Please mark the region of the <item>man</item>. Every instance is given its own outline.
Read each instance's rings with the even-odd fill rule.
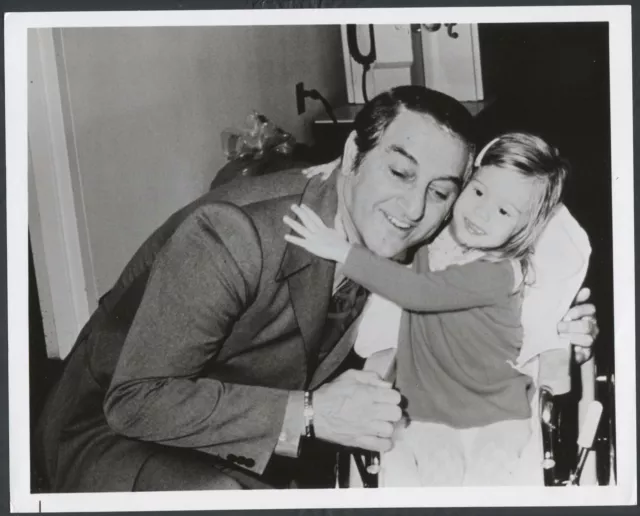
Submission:
[[[309,181],[297,170],[232,182],[208,194],[172,216],[137,252],[111,291],[105,295],[79,337],[41,419],[39,433],[45,472],[53,491],[104,491],[214,489],[292,485],[299,460],[278,457],[296,457],[302,434],[312,440],[377,451],[389,450],[394,423],[401,417],[399,394],[373,373],[344,369],[365,296],[350,289],[332,263],[317,259],[298,248],[286,245],[283,219],[293,203],[306,203],[328,223],[340,228],[351,241],[360,242],[381,256],[402,258],[405,251],[428,240],[439,230],[472,158],[473,119],[461,105],[446,95],[419,87],[401,87],[379,96],[364,107],[346,144],[341,173],[324,182],[319,178]],[[574,321],[559,329],[589,345],[593,339],[593,319],[579,320],[594,313],[591,304],[573,308]]]

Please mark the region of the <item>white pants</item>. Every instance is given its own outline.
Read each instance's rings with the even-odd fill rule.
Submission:
[[[531,420],[513,420],[495,423],[487,426],[465,429],[456,429],[442,424],[412,421],[407,428],[399,431],[393,449],[381,456],[380,487],[461,486],[508,486],[543,485],[540,449],[530,446],[532,434]]]

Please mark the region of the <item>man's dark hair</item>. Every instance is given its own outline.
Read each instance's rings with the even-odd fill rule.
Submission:
[[[378,95],[366,104],[357,115],[354,122],[354,129],[356,133],[355,142],[358,150],[354,165],[358,167],[368,152],[376,146],[384,132],[402,109],[406,109],[421,114],[430,116],[439,126],[457,136],[468,145],[472,145],[475,140],[474,125],[473,118],[467,109],[459,102],[446,94],[420,86],[399,86]]]

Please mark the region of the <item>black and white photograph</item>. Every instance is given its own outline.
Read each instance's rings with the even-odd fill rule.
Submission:
[[[10,437],[12,509],[18,512],[273,508],[594,505],[636,504],[636,458],[632,119],[630,6],[545,8],[349,9],[96,13],[12,13],[5,18],[6,54]]]

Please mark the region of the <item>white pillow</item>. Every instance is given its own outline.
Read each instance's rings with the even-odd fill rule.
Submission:
[[[556,349],[570,349],[569,341],[560,337],[557,331],[557,325],[562,319],[570,307],[585,278],[589,263],[591,248],[587,234],[564,205],[560,205],[544,230],[537,244],[532,259],[535,283],[525,288],[522,312],[522,322],[524,330],[524,338],[518,361],[520,367],[544,351]]]

